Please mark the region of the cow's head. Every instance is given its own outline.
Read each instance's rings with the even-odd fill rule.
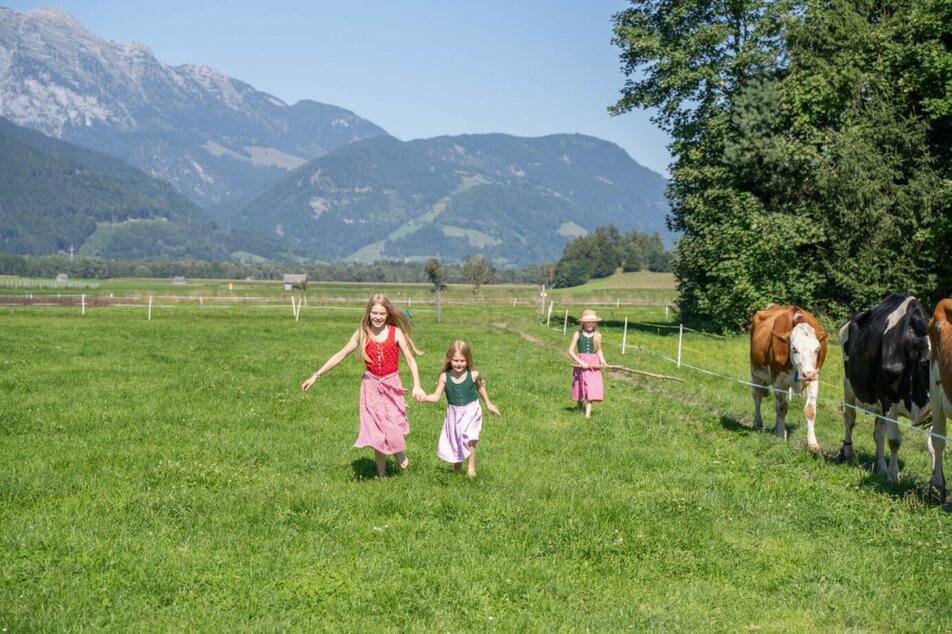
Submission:
[[[776,333],[772,333],[789,346],[789,363],[802,381],[812,381],[817,379],[819,375],[818,359],[820,354],[822,339],[826,339],[826,334],[822,334],[822,338],[818,338],[815,329],[807,323],[800,323],[792,328],[788,336],[782,337]]]
[[[931,344],[928,336],[918,336],[914,333],[910,332],[909,342],[906,348],[906,361],[905,370],[902,377],[901,395],[911,419],[918,422],[931,413],[931,407],[929,393]]]

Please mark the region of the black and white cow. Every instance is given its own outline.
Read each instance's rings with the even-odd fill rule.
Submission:
[[[856,410],[852,406],[896,420],[900,414],[917,423],[930,412],[929,397],[929,370],[930,344],[928,336],[929,317],[918,300],[912,296],[896,293],[885,298],[879,305],[854,315],[839,330],[844,362],[844,416],[845,436],[840,454],[845,459],[853,458],[851,433],[855,424]],[[877,417],[873,433],[876,444],[876,469],[885,472],[890,481],[898,481],[898,453],[901,443],[900,426]],[[884,457],[884,438],[888,436],[891,455],[888,468]]]

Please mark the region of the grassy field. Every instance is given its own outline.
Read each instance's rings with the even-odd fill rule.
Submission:
[[[843,427],[837,407],[841,359],[833,347],[822,380],[817,432],[824,452],[815,456],[803,448],[802,400],[791,406],[789,443],[750,429],[752,403],[748,387],[664,360],[677,354],[677,332],[660,307],[599,306],[608,362],[684,378],[684,383],[622,373],[608,374],[606,399],[587,422],[569,399],[568,335],[539,323],[531,303],[448,305],[439,324],[428,306],[414,308],[414,338],[425,353],[418,360],[426,389],[432,389],[446,345],[454,338],[468,339],[502,418],[486,418],[474,482],[457,475],[434,455],[445,408],[434,404],[410,406],[409,471],[374,480],[372,450],[352,448],[357,428],[357,392],[362,366],[350,358],[303,395],[299,383],[344,343],[360,318],[363,302],[334,306],[313,301],[296,322],[285,306],[160,304],[149,321],[141,307],[94,307],[83,317],[76,307],[0,307],[0,527],[0,628],[6,631],[127,630],[538,631],[952,631],[949,588],[951,514],[924,496],[930,462],[923,437],[907,431],[902,452],[902,482],[892,486],[868,469],[873,450],[871,418],[861,416],[854,440],[860,459],[857,466],[835,462]],[[746,380],[746,340],[685,333],[683,362]],[[626,355],[621,355],[622,329],[627,317]],[[363,301],[371,288],[347,289]]]

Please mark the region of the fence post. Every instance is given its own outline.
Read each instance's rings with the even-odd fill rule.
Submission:
[[[669,320],[669,309],[668,305],[665,305],[665,321],[668,322]]]
[[[153,301],[153,296],[150,295],[149,300],[147,318],[147,320],[151,320]]]
[[[85,315],[85,294],[82,294],[81,297],[82,311],[82,315]]]
[[[565,312],[562,333],[565,336],[567,329],[568,311],[566,307]]]
[[[681,365],[682,350],[683,328],[683,324],[680,324],[679,331],[678,349],[677,360],[677,368],[680,369]]]
[[[554,305],[554,301],[550,302],[548,311],[547,315],[546,326],[548,327],[550,324],[551,316]]]
[[[624,323],[623,338],[622,343],[621,354],[624,355],[626,351],[627,330],[628,328],[628,318],[626,315]]]

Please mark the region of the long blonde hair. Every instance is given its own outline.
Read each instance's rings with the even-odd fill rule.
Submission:
[[[358,332],[358,345],[362,359],[367,362],[371,361],[366,351],[366,341],[372,336],[371,329],[370,314],[374,305],[381,305],[387,310],[386,324],[400,329],[403,333],[409,348],[413,354],[423,354],[412,341],[411,336],[412,325],[406,316],[390,302],[386,295],[378,293],[372,296],[368,302]]]
[[[473,359],[470,347],[464,340],[455,340],[450,345],[445,355],[442,372],[444,373],[452,369],[452,359],[457,353],[464,357],[466,361],[466,369],[471,372],[475,370],[473,363]],[[482,384],[482,376],[480,375],[476,381],[477,386]]]

